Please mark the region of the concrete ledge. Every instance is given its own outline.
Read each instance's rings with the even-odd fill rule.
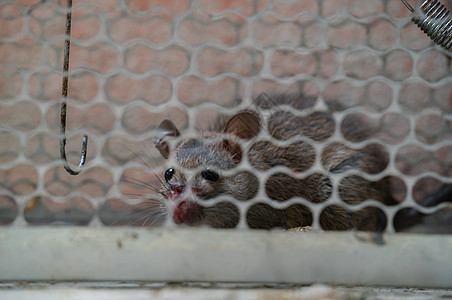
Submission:
[[[238,231],[195,229],[104,228],[72,227],[28,227],[21,228],[5,227],[0,229],[0,280],[29,281],[121,281],[184,282],[223,282],[294,283],[301,284],[322,283],[346,285],[452,288],[452,236],[440,235],[385,234],[382,241],[367,233],[306,233],[271,231]]]

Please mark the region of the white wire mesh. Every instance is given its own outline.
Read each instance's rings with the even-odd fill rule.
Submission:
[[[314,227],[319,228],[317,219],[324,206],[336,203],[353,210],[372,205],[384,211],[390,221],[401,208],[414,207],[423,214],[442,210],[447,221],[446,203],[431,208],[418,205],[416,200],[425,197],[421,192],[429,187],[432,191],[441,183],[450,183],[451,75],[450,54],[433,44],[411,23],[408,13],[398,1],[368,1],[361,6],[355,1],[312,1],[285,6],[273,1],[252,1],[222,9],[220,1],[215,4],[198,1],[155,5],[140,1],[75,2],[70,69],[68,149],[69,161],[76,163],[82,134],[87,131],[90,137],[86,171],[73,178],[62,169],[58,154],[58,113],[65,6],[64,1],[37,2],[32,5],[11,1],[2,1],[3,32],[1,50],[2,102],[1,201],[2,221],[16,226],[59,223],[100,225],[142,222],[147,215],[131,215],[127,203],[136,203],[152,194],[150,190],[121,180],[139,180],[155,186],[160,185],[154,174],[161,176],[168,166],[177,165],[174,161],[165,162],[154,148],[152,142],[157,124],[165,118],[172,119],[185,136],[195,134],[195,129],[204,128],[220,113],[229,115],[252,106],[251,102],[263,93],[270,95],[303,95],[303,100],[278,106],[303,119],[315,111],[332,110],[336,125],[333,136],[319,142],[303,136],[275,143],[283,147],[298,139],[309,142],[316,149],[316,159],[311,170],[294,175],[288,168],[279,167],[259,173],[260,191],[254,200],[240,203],[229,197],[240,209],[242,217],[239,227],[246,227],[245,213],[250,206],[266,197],[264,180],[277,172],[286,172],[299,179],[325,170],[320,162],[322,149],[336,140],[358,150],[374,143],[382,144],[391,159],[383,172],[376,174],[358,174],[367,180],[377,181],[389,175],[403,180],[407,199],[396,206],[385,206],[375,200],[352,207],[340,201],[336,185],[329,201],[314,205],[299,197],[285,202],[270,201],[273,207],[281,209],[296,203],[309,205],[314,216]],[[354,122],[368,126],[371,134],[362,138],[344,135],[344,126]],[[336,183],[355,171],[329,177]],[[240,167],[253,170],[245,155]],[[265,132],[260,132],[259,139],[270,138]],[[405,193],[402,184],[394,192]],[[270,114],[264,109],[258,109],[262,116]],[[388,222],[387,231],[394,231],[392,223]]]

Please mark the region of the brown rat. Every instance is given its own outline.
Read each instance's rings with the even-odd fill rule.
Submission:
[[[239,201],[246,201],[255,197],[259,187],[259,180],[251,171],[237,170],[233,175],[223,176],[222,171],[233,169],[241,160],[243,155],[247,155],[249,163],[257,170],[268,170],[275,166],[286,166],[295,173],[308,171],[315,161],[316,153],[313,146],[305,140],[299,140],[284,146],[280,146],[267,140],[254,141],[247,153],[231,135],[246,141],[256,137],[262,129],[262,121],[257,113],[250,111],[242,111],[233,116],[226,122],[222,131],[215,132],[207,131],[198,133],[198,137],[183,139],[175,147],[171,154],[167,140],[181,136],[175,125],[167,119],[160,124],[158,136],[155,140],[156,147],[166,159],[173,154],[177,165],[170,167],[165,173],[161,191],[167,203],[173,206],[172,214],[175,222],[190,225],[206,225],[217,228],[232,228],[236,226],[240,217],[237,207],[228,201],[220,202],[210,207],[202,207],[202,200],[225,195],[231,196]],[[377,174],[386,168],[390,158],[382,146],[373,144],[359,150],[350,148],[340,143],[331,142],[324,148],[320,158],[325,171],[312,173],[300,179],[283,172],[274,173],[265,181],[265,191],[270,200],[285,201],[297,196],[314,203],[324,202],[330,197],[333,187],[329,174],[342,173],[351,169],[371,174]],[[268,133],[277,140],[286,140],[300,136],[305,136],[315,141],[324,141],[333,135],[335,126],[333,117],[327,112],[315,112],[303,118],[298,117],[287,111],[277,111],[268,118]],[[268,229],[277,227],[286,229],[311,225],[313,220],[312,212],[303,204],[295,204],[283,209],[276,209],[265,203],[252,204],[246,215],[246,222],[250,228]],[[386,218],[383,212],[374,207],[367,207],[353,213],[337,205],[329,205],[321,212],[319,221],[323,230],[343,230],[356,229],[370,231],[382,231],[386,225]],[[373,182],[358,176],[346,176],[340,183],[338,190],[341,199],[349,204],[358,204],[368,199],[372,199],[390,205],[395,203],[391,196],[388,178]],[[195,174],[187,175],[189,170],[196,170]],[[222,138],[222,134],[229,134],[228,138]]]

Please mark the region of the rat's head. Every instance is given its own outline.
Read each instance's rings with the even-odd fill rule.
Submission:
[[[228,176],[223,175],[223,171],[232,169],[240,162],[242,155],[242,149],[238,141],[228,137],[222,137],[223,133],[247,140],[257,135],[260,129],[260,122],[256,113],[245,111],[233,116],[227,123],[222,133],[210,132],[201,132],[195,137],[184,139],[176,145],[171,154],[168,143],[169,139],[179,137],[180,133],[174,124],[169,120],[165,120],[160,124],[155,141],[156,147],[165,159],[173,157],[174,166],[170,166],[164,173],[161,191],[165,198],[167,212],[172,213],[175,223],[183,223],[189,225],[206,225],[214,227],[225,228],[235,227],[239,220],[239,212],[235,205],[229,202],[220,202],[212,206],[202,206],[202,201],[222,195],[229,195],[238,200],[247,200],[252,198],[256,195],[258,188],[258,179],[249,171],[240,171]]]

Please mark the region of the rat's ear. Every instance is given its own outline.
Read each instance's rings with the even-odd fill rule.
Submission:
[[[224,131],[226,133],[233,134],[240,138],[249,140],[259,134],[261,123],[260,125],[260,120],[257,114],[251,111],[242,111],[232,117],[228,122]]]
[[[232,117],[228,122],[225,128],[224,133],[232,134],[242,139],[250,139],[254,137],[259,134],[260,128],[260,120],[257,114],[253,112],[249,111],[242,111]],[[234,159],[236,163],[240,162],[242,155],[242,150],[240,144],[230,139],[223,141],[223,146],[231,153],[233,153]]]
[[[173,122],[167,119],[164,119],[160,124],[156,131],[156,134],[154,138],[154,143],[156,147],[166,160],[169,156],[169,147],[167,141],[172,137],[176,137],[180,136],[180,133],[177,128]]]

